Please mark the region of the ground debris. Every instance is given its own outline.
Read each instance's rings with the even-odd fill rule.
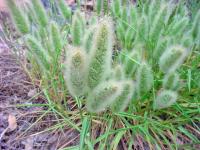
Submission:
[[[8,128],[12,131],[13,131],[17,128],[17,124],[16,117],[14,115],[10,114],[9,113],[8,120]]]

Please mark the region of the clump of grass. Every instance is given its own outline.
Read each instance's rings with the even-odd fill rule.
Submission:
[[[129,2],[123,4],[120,0],[114,1],[109,5],[106,1],[97,1],[97,6],[96,10],[100,20],[96,16],[92,16],[86,24],[81,13],[78,9],[73,15],[67,5],[62,1],[56,3],[62,19],[70,24],[60,24],[50,17],[39,1],[35,1],[30,7],[36,16],[26,23],[26,16],[22,14],[16,6],[13,0],[8,1],[14,5],[10,6],[12,15],[17,28],[21,33],[23,44],[27,46],[28,51],[26,57],[32,65],[30,70],[31,78],[40,80],[40,87],[44,94],[48,102],[49,109],[63,117],[65,121],[65,125],[69,125],[80,132],[80,147],[83,149],[91,149],[94,147],[105,149],[115,149],[121,141],[125,140],[127,148],[131,149],[136,141],[145,141],[148,145],[150,149],[160,149],[165,148],[174,149],[178,149],[179,145],[176,142],[180,135],[187,136],[193,144],[198,143],[198,139],[188,130],[182,126],[189,123],[195,128],[193,132],[200,129],[197,127],[199,108],[199,100],[198,90],[199,86],[195,81],[198,74],[199,46],[200,29],[198,25],[199,12],[192,23],[187,12],[187,8],[181,3],[149,1],[135,5]],[[95,135],[95,126],[100,126],[100,131],[102,134],[94,138],[87,137],[88,134]],[[71,110],[65,107],[69,108],[71,103],[75,103]],[[73,101],[66,98],[70,96],[73,97]],[[101,16],[107,13],[110,17]],[[37,12],[36,5],[39,9]]]

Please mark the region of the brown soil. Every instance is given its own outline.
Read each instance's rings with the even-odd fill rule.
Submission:
[[[12,54],[8,52],[7,46],[1,43],[0,48],[0,111],[0,150],[24,150],[22,149],[30,150],[54,150],[59,148],[77,144],[79,137],[78,133],[71,129],[65,128],[61,130],[55,129],[52,131],[44,132],[42,131],[46,130],[59,122],[59,118],[56,118],[52,112],[46,113],[45,117],[41,117],[47,109],[46,107],[38,107],[28,106],[20,107],[19,105],[41,104],[45,104],[47,102],[40,95],[36,98],[32,99],[30,98],[39,91],[37,87],[33,86],[22,68],[17,62],[15,58]],[[12,116],[12,118],[16,119],[16,123],[14,123],[14,129],[12,129],[13,124],[9,122],[9,116]]]

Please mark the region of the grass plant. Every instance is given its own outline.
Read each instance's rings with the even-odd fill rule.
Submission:
[[[59,11],[58,15],[64,23],[56,22],[54,18],[44,8],[39,0],[34,0],[29,7],[34,13],[34,17],[27,22],[27,12],[22,12],[22,9],[18,8],[14,0],[8,0],[9,5],[14,23],[21,35],[15,42],[26,47],[26,52],[24,56],[30,62],[31,67],[27,68],[29,75],[33,82],[39,79],[39,86],[42,94],[46,100],[47,111],[40,117],[43,117],[50,112],[55,114],[61,120],[54,126],[44,131],[44,132],[56,129],[61,129],[68,126],[80,132],[80,142],[79,146],[63,148],[61,149],[79,149],[83,150],[102,149],[117,149],[118,145],[122,145],[130,150],[137,147],[141,149],[178,149],[185,146],[184,144],[179,144],[178,140],[187,141],[187,146],[192,148],[200,143],[199,135],[200,109],[200,73],[199,69],[200,55],[200,42],[199,44],[200,30],[199,21],[200,11],[196,11],[195,16],[191,18],[188,14],[188,9],[183,2],[174,3],[173,1],[137,1],[136,5],[129,1],[123,2],[121,0],[103,1],[96,1],[96,10],[86,23],[83,14],[78,10],[73,14],[68,6],[62,1],[54,3]],[[36,104],[41,107],[45,104]],[[95,21],[90,21],[95,18]]]

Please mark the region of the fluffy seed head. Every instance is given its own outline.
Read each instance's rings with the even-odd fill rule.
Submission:
[[[71,10],[70,9],[64,0],[58,0],[57,2],[60,10],[62,14],[65,19],[70,19],[71,14]]]
[[[166,89],[172,90],[176,90],[178,86],[179,80],[179,75],[177,73],[173,72],[172,73],[166,74],[163,81],[163,87]]]
[[[121,14],[121,0],[112,0],[112,5],[111,3],[113,15],[116,15],[118,18]]]
[[[85,80],[86,74],[86,59],[87,61],[86,55],[84,51],[78,48],[74,48],[74,49],[69,52],[68,51],[67,59],[65,63],[66,71],[65,69],[64,75],[65,73],[65,78],[68,89],[72,96],[76,97],[80,96],[84,94],[86,89],[86,78]]]
[[[123,82],[122,85],[122,90],[119,96],[116,98],[111,106],[111,110],[114,112],[120,112],[124,111],[131,99],[134,92],[133,82],[131,81],[121,81]]]
[[[93,39],[96,28],[95,27],[91,27],[87,32],[84,38],[84,43],[83,41],[84,49],[88,54],[90,52],[93,44]]]
[[[162,91],[158,94],[156,99],[155,100],[154,105],[154,109],[160,109],[165,108],[170,106],[175,102],[176,102],[177,97],[177,93],[169,90],[165,90],[163,91]]]
[[[79,11],[76,11],[72,19],[72,29],[71,27],[72,41],[74,46],[80,46],[82,42],[81,40],[84,32],[84,24],[82,16]]]
[[[88,83],[88,87],[92,89],[98,85],[101,81],[105,79],[108,74],[110,74],[111,65],[112,57],[112,35],[113,35],[110,21],[106,19],[106,20],[101,21],[97,27],[97,30],[94,36],[93,46],[90,53],[90,58],[88,72],[88,80],[87,78]]]
[[[122,84],[121,82],[111,81],[105,81],[98,85],[95,89],[90,92],[88,97],[87,98],[86,106],[88,110],[88,111],[92,112],[96,112],[97,113],[105,110],[121,93],[122,89]]]
[[[60,52],[62,48],[62,39],[60,35],[62,33],[60,33],[58,25],[54,22],[52,22],[51,25],[51,41],[53,44],[54,48],[54,52],[59,53],[60,53]]]
[[[98,15],[100,15],[102,7],[102,0],[97,0],[96,3],[96,10]]]
[[[33,0],[32,3],[35,14],[35,15],[37,18],[38,23],[43,27],[46,27],[48,23],[48,18],[45,10],[41,2],[39,1],[41,0]]]
[[[13,1],[15,0],[6,0],[6,2],[12,15],[11,16],[18,31],[22,34],[27,34],[29,31],[29,24],[27,19],[23,14],[23,13],[20,9],[16,4],[17,3]]]
[[[160,40],[161,39],[157,44],[153,52],[153,56],[154,58],[159,60],[159,59],[163,53],[166,49],[167,45],[168,47],[169,42],[169,38],[168,37],[164,37],[160,36]]]
[[[161,5],[159,10],[156,15],[155,15],[152,23],[152,27],[150,31],[150,35],[151,39],[155,42],[159,39],[158,38],[160,35],[164,26],[165,17],[166,13],[167,9],[166,11],[167,6],[164,4],[162,5]]]
[[[200,47],[200,20],[199,22],[200,18],[200,10],[199,10],[196,15],[194,19],[194,22],[192,26],[192,32],[191,30],[193,38],[195,41],[196,44],[198,44],[196,45]]]
[[[122,65],[119,64],[115,66],[113,70],[113,74],[112,74],[116,80],[120,80],[124,79],[124,75],[125,77]]]
[[[51,58],[47,50],[43,48],[39,41],[32,36],[30,35],[26,37],[26,43],[28,47],[32,54],[36,57],[38,57],[38,61],[39,60],[45,64],[47,64],[51,63]]]
[[[143,62],[139,67],[137,71],[136,77],[137,81],[136,79],[137,83],[137,93],[139,97],[144,94],[148,92],[151,88],[153,84],[153,80],[154,82],[153,77],[152,71],[151,69],[147,63]]]
[[[109,4],[108,0],[103,0],[103,6],[104,14],[107,14],[108,12],[108,4]]]
[[[187,51],[184,47],[178,46],[173,46],[169,48],[162,54],[162,56],[160,58],[159,62],[160,70],[166,73],[173,72],[182,64],[185,59],[187,55]]]

